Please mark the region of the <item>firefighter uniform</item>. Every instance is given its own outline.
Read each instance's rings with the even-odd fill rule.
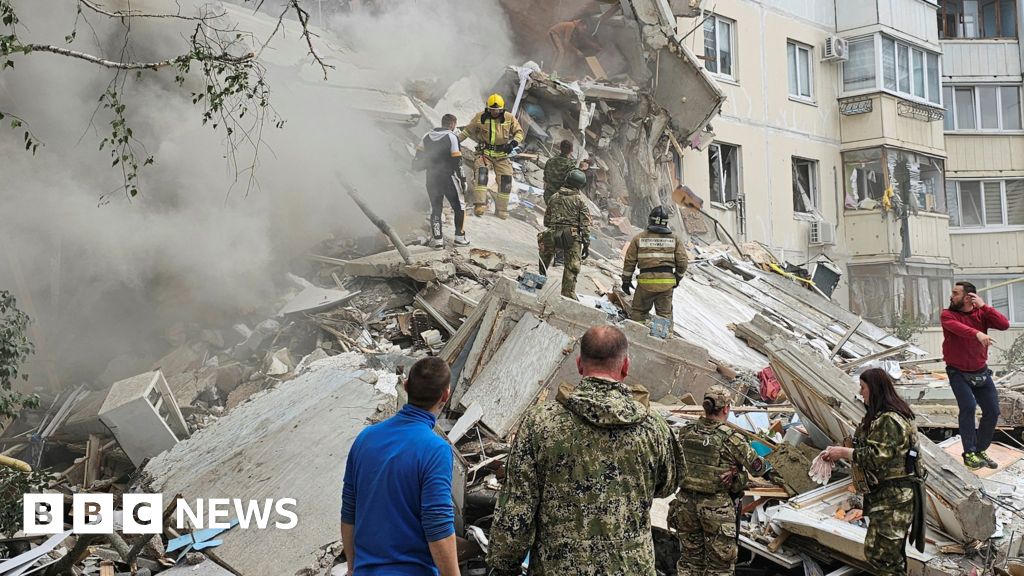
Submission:
[[[478,114],[464,127],[459,135],[459,141],[469,138],[478,143],[476,159],[474,163],[474,215],[481,216],[486,212],[487,196],[488,170],[493,170],[498,180],[498,192],[496,196],[495,214],[502,219],[508,218],[508,203],[512,188],[513,167],[508,155],[524,140],[524,133],[517,119],[510,113],[504,110],[504,102],[499,95],[492,95],[488,101],[488,108]]]
[[[646,322],[650,310],[653,305],[657,315],[673,320],[672,299],[673,289],[677,286],[687,267],[688,261],[684,243],[675,236],[667,226],[667,215],[663,208],[657,206],[652,212],[648,229],[634,237],[627,248],[622,275],[622,288],[628,295],[632,288],[632,277],[635,269],[639,268],[637,283],[631,306],[630,319],[640,322]]]
[[[668,523],[676,532],[681,545],[681,555],[677,565],[678,576],[733,576],[738,552],[737,539],[737,512],[733,497],[737,493],[742,493],[747,475],[764,476],[769,472],[768,464],[755,453],[744,437],[724,423],[704,416],[683,430],[677,436],[677,475],[680,491],[670,505]],[[731,395],[723,386],[713,385],[705,394],[705,405],[710,398],[718,411],[731,403]],[[727,482],[722,479],[732,476],[732,480]]]

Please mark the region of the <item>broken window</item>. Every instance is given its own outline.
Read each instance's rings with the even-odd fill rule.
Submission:
[[[812,89],[812,61],[811,57],[812,49],[805,45],[791,41],[787,42],[787,53],[789,73],[789,95],[799,98],[808,99],[813,98]]]
[[[843,63],[843,92],[850,92],[870,89],[876,87],[875,74],[875,37],[869,37],[849,42],[849,59]]]
[[[857,208],[862,201],[869,200],[880,201],[884,195],[885,185],[885,175],[883,171],[881,148],[852,151],[842,153],[844,167],[846,194],[846,208]]]
[[[943,160],[900,149],[887,149],[883,150],[886,157],[890,184],[895,195],[899,196],[899,201],[906,202],[911,213],[922,211],[940,213],[946,213],[946,207],[943,178],[944,166]]]
[[[981,227],[1024,226],[1024,180],[988,180],[984,181],[957,181],[950,188],[950,196],[955,198],[956,203],[955,208],[951,205],[951,216],[950,225],[956,227]]]
[[[705,51],[704,56],[706,69],[711,72],[733,77],[732,62],[733,49],[732,44],[732,34],[734,22],[718,16],[712,15],[705,20],[704,27],[704,37]]]
[[[1017,38],[1016,0],[939,0],[938,20],[940,38]]]
[[[736,199],[738,195],[739,147],[731,145],[716,143],[709,146],[709,168],[711,201],[723,204]]]
[[[817,169],[818,163],[817,161],[792,157],[793,210],[798,213],[813,213],[818,207],[819,200],[817,178],[818,173]]]

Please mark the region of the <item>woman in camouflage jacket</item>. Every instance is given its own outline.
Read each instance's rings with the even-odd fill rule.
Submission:
[[[896,392],[891,379],[883,369],[867,369],[860,377],[860,394],[866,406],[866,413],[854,436],[854,447],[829,446],[823,454],[825,460],[833,462],[845,458],[853,463],[855,480],[862,478],[866,486],[864,512],[869,524],[864,545],[865,557],[876,575],[883,576],[907,575],[905,544],[908,533],[919,550],[923,550],[924,539],[923,472],[918,458],[919,450],[914,415],[905,401]]]

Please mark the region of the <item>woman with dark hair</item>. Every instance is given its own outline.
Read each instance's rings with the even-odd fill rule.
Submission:
[[[905,544],[909,530],[912,543],[922,552],[924,547],[924,507],[923,474],[919,459],[917,432],[913,413],[905,401],[899,397],[889,376],[883,369],[867,369],[860,377],[860,394],[866,406],[866,413],[854,435],[854,447],[830,446],[823,452],[822,458],[831,463],[843,458],[853,463],[855,482],[860,490],[867,490],[864,499],[864,512],[869,521],[864,547],[865,557],[876,575],[883,576],[907,575]]]

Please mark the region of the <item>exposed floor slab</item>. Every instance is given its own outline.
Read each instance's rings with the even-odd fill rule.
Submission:
[[[237,407],[234,411],[150,462],[145,471],[152,480],[150,488],[168,498],[177,493],[188,499],[220,497],[261,500],[267,498],[294,498],[297,503],[294,510],[300,520],[293,530],[234,529],[223,535],[224,543],[216,549],[219,557],[242,574],[294,574],[306,567],[318,568],[326,548],[339,542],[337,514],[327,514],[324,510],[338,510],[346,457],[352,442],[386,397],[373,387],[377,375],[365,368],[365,357],[352,353],[311,363],[309,371]]]

